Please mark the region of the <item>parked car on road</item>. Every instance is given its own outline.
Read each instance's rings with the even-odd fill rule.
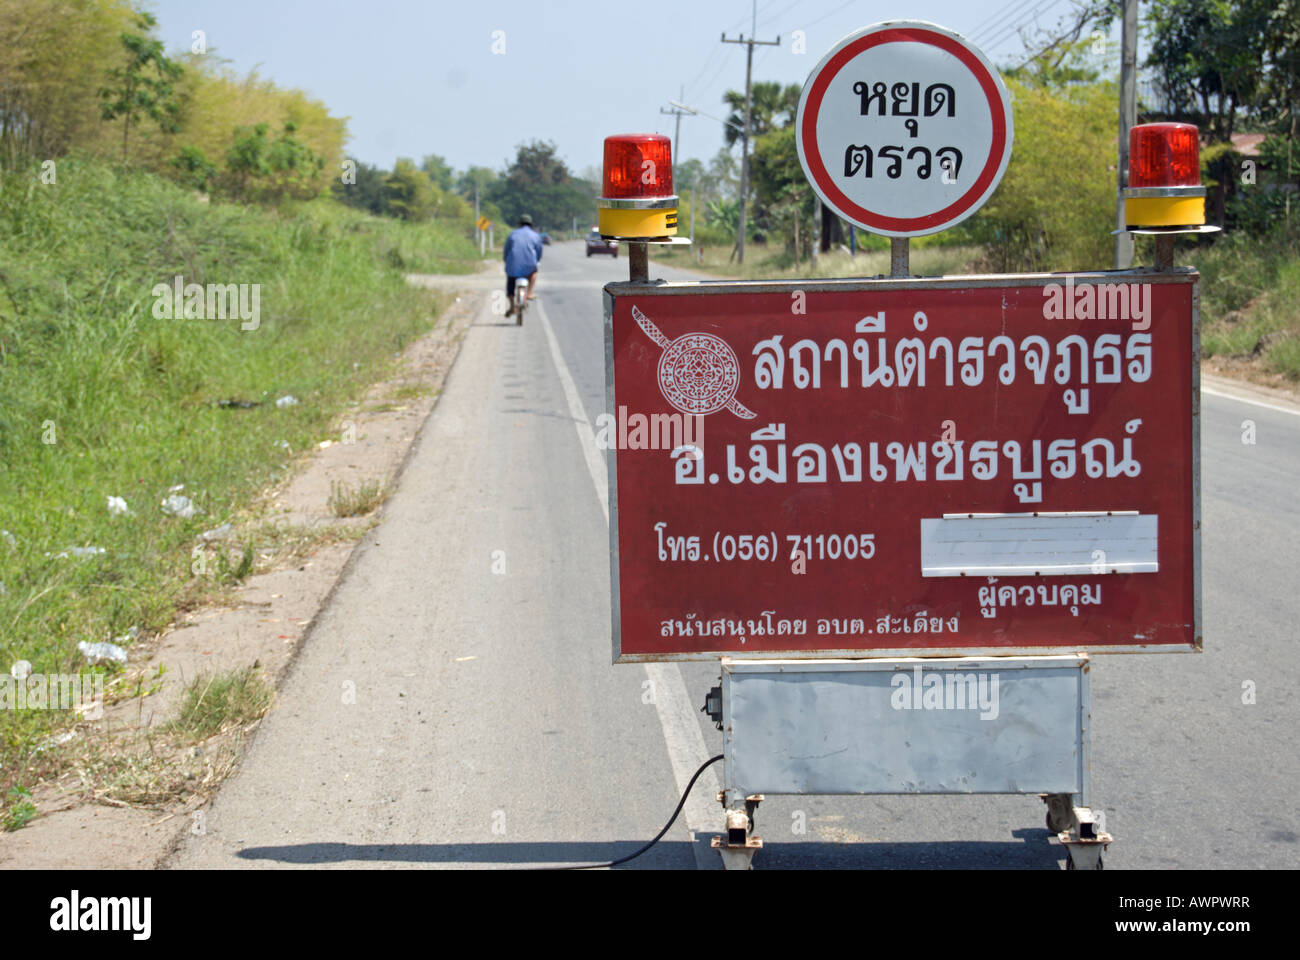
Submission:
[[[594,253],[610,254],[617,259],[618,253],[617,240],[605,240],[594,227],[586,237],[586,253],[589,258]]]

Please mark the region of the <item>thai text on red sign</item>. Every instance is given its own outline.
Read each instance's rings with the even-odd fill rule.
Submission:
[[[610,447],[616,656],[624,660],[713,656],[829,656],[1199,649],[1194,385],[1196,275],[1186,272],[893,281],[611,285],[607,289],[607,349],[612,366],[605,443]]]

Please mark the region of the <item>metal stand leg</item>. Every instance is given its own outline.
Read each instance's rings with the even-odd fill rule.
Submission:
[[[1085,807],[1073,807],[1071,813],[1074,823],[1072,829],[1060,832],[1058,837],[1068,853],[1067,870],[1103,870],[1103,853],[1113,841],[1113,837],[1105,831],[1104,813]]]
[[[905,237],[901,238],[893,237],[891,241],[891,277],[906,277],[910,275],[910,239]]]
[[[1155,268],[1162,271],[1171,270],[1173,266],[1175,243],[1175,236],[1171,234],[1158,234],[1155,238]]]
[[[644,242],[631,242],[629,246],[629,269],[631,282],[648,282],[648,244]]]
[[[744,809],[739,809],[739,797],[731,798],[730,804],[725,790],[717,795],[726,812],[725,836],[711,838],[711,846],[721,854],[725,870],[751,870],[753,855],[764,846],[761,838],[751,835],[754,825],[754,815],[758,805],[764,798],[762,794],[744,797]]]

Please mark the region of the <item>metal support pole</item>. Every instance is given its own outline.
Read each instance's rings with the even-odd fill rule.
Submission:
[[[751,110],[751,82],[753,51],[752,39],[747,48],[747,58],[745,96],[744,127],[738,203],[738,216],[739,220],[736,249],[737,253],[737,263],[743,263],[746,226],[746,205],[748,182],[748,162]]]
[[[630,282],[648,282],[648,244],[644,242],[630,242],[629,258]]]
[[[821,244],[820,229],[823,222],[822,212],[823,205],[820,199],[814,199],[814,212],[812,226],[812,234],[810,242],[810,269],[814,276],[816,275],[818,253]]]
[[[736,245],[737,263],[743,263],[746,226],[746,197],[748,186],[749,148],[752,105],[752,75],[753,53],[755,44],[776,46],[780,45],[780,36],[774,41],[756,41],[753,36],[756,31],[756,0],[751,4],[751,36],[747,41],[742,34],[736,40],[729,40],[722,34],[721,42],[747,44],[744,122],[744,128],[742,132],[742,156],[741,161],[738,224],[738,233]]]
[[[1175,234],[1158,234],[1155,238],[1155,269],[1162,271],[1172,270],[1174,263]]]
[[[910,276],[910,238],[892,237],[890,242],[891,246],[891,277],[905,277]]]
[[[672,147],[672,169],[674,186],[677,186],[676,173],[676,166],[680,152],[679,148],[680,138],[680,123],[682,115],[690,111],[674,105],[673,109],[660,108],[660,114],[675,115],[675,129]],[[684,85],[679,94],[680,99],[684,100]]]
[[[1136,55],[1137,33],[1137,0],[1123,0],[1123,7],[1118,145],[1116,226],[1120,231],[1126,227],[1123,192],[1127,184],[1129,164],[1129,130],[1136,122]],[[1134,239],[1132,233],[1120,232],[1115,237],[1115,269],[1130,269],[1134,256]]]

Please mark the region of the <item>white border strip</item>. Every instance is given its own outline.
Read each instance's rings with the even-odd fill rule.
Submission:
[[[710,757],[678,664],[674,662],[644,662],[643,666],[651,685],[650,690],[663,732],[679,795],[684,792],[694,773]],[[605,521],[609,524],[609,507],[605,465],[595,442],[595,434],[581,403],[577,389],[541,303],[536,301],[533,306],[547,339],[553,361]],[[703,772],[687,800],[683,811],[687,827],[694,841],[694,834],[719,833],[719,815],[714,799],[721,788],[714,767]],[[701,863],[702,845],[696,841],[694,845],[698,866],[709,867],[711,863]]]
[[[1300,410],[1285,407],[1245,397],[1232,393],[1217,390],[1202,383],[1201,388],[1201,393],[1207,395],[1230,400],[1264,408],[1274,411],[1295,416],[1300,416]]]

